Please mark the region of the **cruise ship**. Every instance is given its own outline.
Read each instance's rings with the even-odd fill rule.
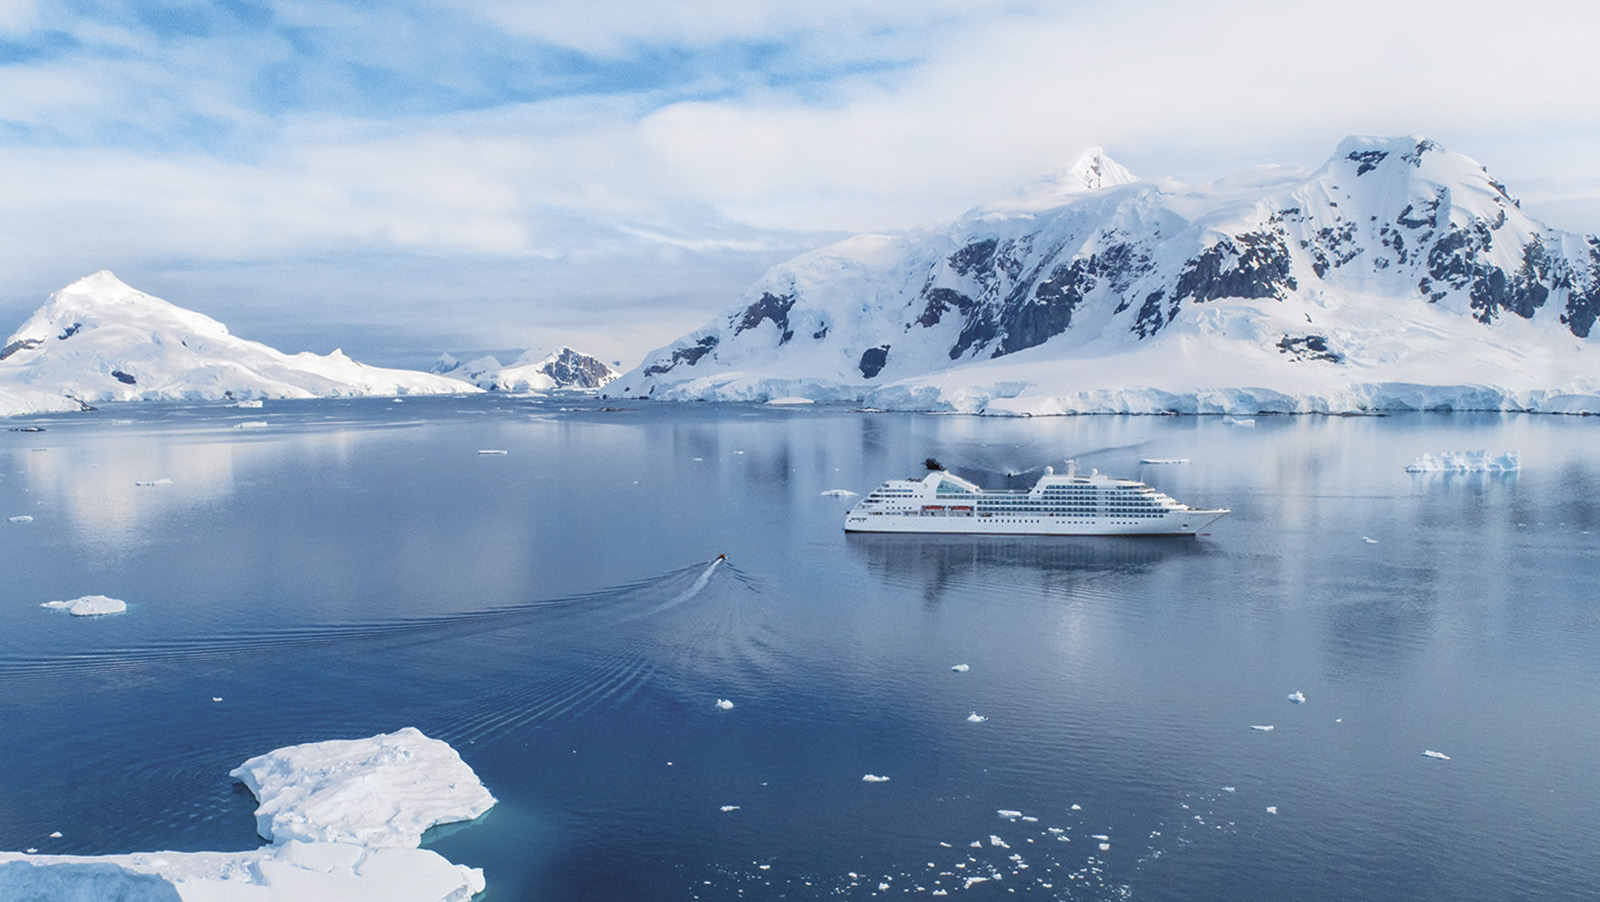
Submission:
[[[1202,510],[1189,507],[1142,483],[1129,479],[1104,476],[1093,470],[1088,476],[1078,475],[1073,464],[1065,475],[1048,468],[1031,490],[986,490],[943,469],[932,469],[925,477],[888,481],[852,507],[845,519],[846,532],[901,533],[1070,535],[1192,535],[1230,511],[1223,509]]]

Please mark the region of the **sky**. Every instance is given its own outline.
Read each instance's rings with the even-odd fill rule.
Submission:
[[[342,349],[368,363],[423,367],[441,352],[572,346],[627,365],[722,313],[770,266],[853,233],[934,227],[1099,147],[1141,176],[1204,181],[1266,163],[1315,170],[1346,134],[1422,134],[1482,162],[1539,218],[1561,228],[1600,234],[1599,6],[1552,0],[1353,0],[1285,3],[1280,0],[535,0],[0,0],[0,334],[9,334],[56,289],[105,268],[135,287],[224,321],[235,334],[290,351]]]

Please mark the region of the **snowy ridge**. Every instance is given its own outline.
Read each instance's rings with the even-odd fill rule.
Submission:
[[[1471,159],[1413,136],[1345,139],[1325,165],[1310,175],[1272,167],[1202,185],[1139,180],[1096,150],[1071,169],[972,211],[942,231],[852,238],[775,267],[711,324],[653,353],[606,390],[608,394],[666,399],[761,400],[782,396],[861,401],[876,407],[1012,414],[1338,412],[1406,409],[1499,409],[1600,413],[1600,353],[1590,335],[1600,311],[1600,238],[1560,232],[1531,220],[1504,186]]]
[[[233,337],[222,323],[132,288],[103,270],[58,290],[0,348],[0,415],[49,410],[74,410],[96,402],[156,399],[291,398],[474,392],[477,388],[431,374],[364,366],[337,350],[325,356],[309,353],[285,354],[263,344]]]
[[[447,353],[443,354],[431,369],[433,373],[461,380],[484,390],[525,393],[571,390],[590,391],[602,388],[619,376],[618,372],[594,356],[565,347],[546,355],[533,350],[525,352],[509,365],[504,365],[492,354],[463,363]]]

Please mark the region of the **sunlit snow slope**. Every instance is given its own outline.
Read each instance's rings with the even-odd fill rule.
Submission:
[[[156,399],[293,398],[402,394],[439,394],[478,391],[475,387],[431,374],[365,366],[336,351],[323,356],[310,353],[285,354],[263,344],[237,338],[215,320],[131,288],[103,270],[58,290],[0,348],[0,414],[47,410],[69,410],[100,402]]]
[[[1271,168],[1203,185],[1140,180],[1096,150],[1062,173],[971,211],[945,230],[849,239],[775,267],[711,324],[657,351],[605,389],[613,395],[673,399],[759,399],[787,396],[858,400],[880,407],[998,413],[1355,411],[1393,409],[1529,409],[1572,412],[1600,410],[1600,349],[1592,333],[1600,306],[1600,239],[1546,228],[1526,215],[1508,190],[1471,159],[1411,136],[1346,138],[1323,167],[1310,175]]]

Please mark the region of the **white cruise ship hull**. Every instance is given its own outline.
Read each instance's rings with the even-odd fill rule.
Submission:
[[[846,517],[845,532],[1079,536],[1194,535],[1225,514],[1225,510],[1208,511],[1190,510],[1181,517],[1171,516],[1133,521],[1110,518],[1071,518],[1042,515],[949,516],[910,514],[851,514]]]
[[[1203,510],[1189,507],[1140,482],[1094,474],[1079,477],[1074,470],[1058,476],[1049,468],[1031,491],[989,491],[941,469],[919,479],[889,480],[853,507],[844,523],[846,532],[1081,536],[1194,535],[1229,511],[1225,509]]]

